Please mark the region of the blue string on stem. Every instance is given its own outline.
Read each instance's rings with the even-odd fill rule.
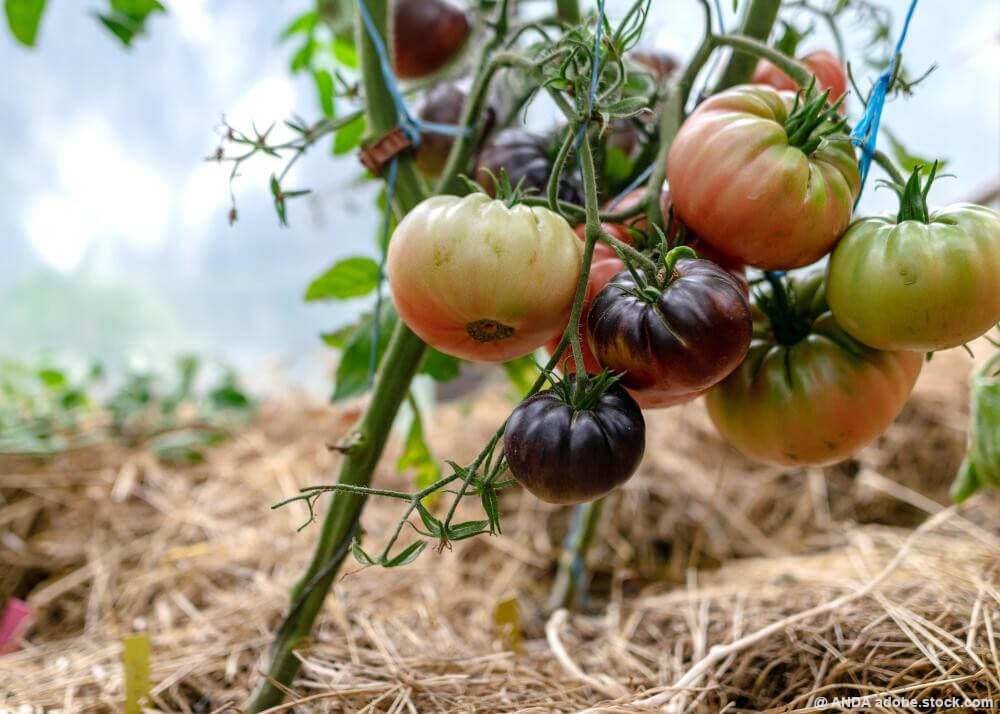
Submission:
[[[918,0],[911,0],[901,33],[891,60],[887,68],[878,78],[870,94],[864,115],[855,127],[851,135],[852,142],[861,148],[862,154],[859,164],[861,176],[861,187],[855,207],[860,200],[875,151],[881,116],[886,98],[907,34],[908,28]]]
[[[432,133],[458,137],[470,135],[475,129],[471,126],[458,126],[423,121],[412,116],[400,91],[384,41],[377,29],[364,0],[357,0],[360,14],[368,36],[378,57],[383,80],[395,106],[398,125],[415,147],[420,145],[421,132]],[[392,213],[392,206],[398,171],[398,156],[390,160],[386,182],[384,226],[382,239],[369,361],[369,387],[373,384],[376,370],[381,327],[381,310],[383,299],[383,287]]]

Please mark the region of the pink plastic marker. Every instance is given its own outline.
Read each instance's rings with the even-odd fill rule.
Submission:
[[[20,640],[29,626],[32,614],[30,606],[25,602],[16,598],[10,598],[7,602],[0,620],[0,655],[11,653],[20,650]]]

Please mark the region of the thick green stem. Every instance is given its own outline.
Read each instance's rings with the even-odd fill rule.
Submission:
[[[602,514],[604,498],[577,506],[574,512],[572,527],[566,539],[560,559],[557,573],[548,602],[549,611],[572,606],[576,602],[582,601],[586,584],[586,556]]]
[[[574,25],[579,24],[581,20],[581,15],[578,0],[556,0],[557,12],[557,17],[563,22],[567,24]]]
[[[766,59],[786,73],[801,87],[807,87],[813,78],[813,74],[803,65],[798,61],[760,41],[738,35],[718,35],[713,37],[714,44],[720,46],[730,46],[754,58],[754,60],[761,59]]]
[[[739,32],[741,35],[766,42],[779,12],[781,0],[749,0],[745,7],[743,18]],[[718,92],[735,85],[749,81],[757,64],[758,57],[741,51],[735,51],[724,70],[714,90]]]
[[[670,86],[661,110],[659,121],[659,147],[654,163],[654,169],[647,184],[647,193],[646,214],[650,224],[665,229],[661,202],[660,197],[666,173],[667,160],[672,142],[681,124],[683,109],[682,92],[678,86]]]
[[[322,526],[318,542],[308,569],[291,592],[291,605],[271,645],[271,659],[266,678],[259,683],[247,706],[249,711],[258,712],[279,704],[301,666],[295,650],[309,634],[353,538],[366,497],[342,491],[334,495]],[[351,486],[367,486],[384,448],[393,422],[426,349],[426,344],[401,322],[392,336],[373,390],[371,401],[357,430],[357,439],[343,459],[338,482]],[[395,106],[386,86],[373,45],[357,19],[356,28],[366,103],[367,125],[374,136],[380,136],[395,126],[397,120]],[[396,197],[398,214],[403,215],[426,197],[408,153],[399,157]],[[385,36],[389,0],[368,0],[368,8],[380,33]]]

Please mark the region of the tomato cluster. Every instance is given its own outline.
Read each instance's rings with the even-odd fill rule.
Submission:
[[[829,464],[850,457],[882,433],[899,414],[918,377],[925,352],[955,346],[976,338],[1000,320],[1000,215],[990,209],[962,204],[930,212],[925,203],[934,171],[923,186],[918,168],[900,192],[898,215],[857,220],[851,215],[861,187],[859,164],[841,111],[847,80],[841,63],[829,52],[813,52],[800,61],[816,75],[818,88],[801,89],[777,67],[762,61],[752,82],[708,97],[684,121],[670,147],[665,168],[668,189],[651,196],[638,188],[604,209],[633,216],[622,223],[605,224],[593,252],[578,327],[579,364],[567,346],[555,361],[565,377],[548,374],[553,386],[524,400],[513,412],[505,428],[504,453],[512,475],[537,497],[555,503],[576,503],[596,498],[625,482],[637,469],[646,442],[642,409],[674,406],[705,395],[708,414],[722,437],[745,454],[762,462],[785,466]],[[399,223],[388,251],[389,282],[400,317],[422,338],[441,352],[476,361],[505,361],[544,347],[554,354],[567,328],[579,279],[586,230],[547,208],[520,205],[517,193],[496,197],[496,175],[527,190],[545,191],[552,172],[552,146],[548,137],[492,124],[497,116],[487,113],[473,175],[488,193],[428,198]],[[465,94],[457,85],[432,87],[420,115],[439,122],[456,122]],[[439,172],[451,138],[421,144],[416,158],[428,176]],[[637,53],[632,59],[663,80],[677,69],[672,58]],[[581,186],[566,174],[558,187],[561,200],[580,205]],[[638,203],[656,200],[663,225],[653,225]],[[611,145],[631,159],[645,154],[619,137]],[[827,267],[785,276],[783,272],[811,265],[830,255]],[[758,269],[752,292],[746,268]]]

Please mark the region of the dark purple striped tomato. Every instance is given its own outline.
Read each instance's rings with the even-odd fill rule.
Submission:
[[[747,299],[735,278],[713,262],[696,258],[680,258],[674,265],[673,276],[655,299],[644,296],[629,271],[621,273],[593,299],[588,320],[588,340],[594,355],[602,366],[614,372],[625,372],[620,382],[629,389],[654,390],[663,397],[693,393],[709,388],[723,379],[739,365],[747,353],[752,335],[752,317]]]
[[[470,34],[470,26],[464,11],[449,0],[396,0],[393,4],[393,32],[394,68],[398,77],[402,79],[419,79],[433,74],[451,62],[458,54]]]
[[[553,504],[577,504],[599,498],[628,480],[638,468],[645,447],[645,422],[638,405],[626,391],[616,384],[609,388],[587,409],[576,409],[555,389],[539,392],[520,403],[511,414],[504,432],[504,453],[511,473],[518,482],[539,499]]]

